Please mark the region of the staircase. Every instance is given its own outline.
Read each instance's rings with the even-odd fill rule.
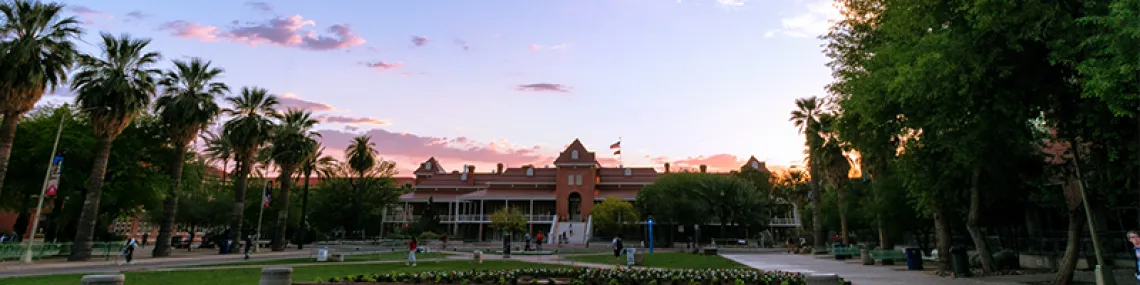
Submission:
[[[558,222],[555,226],[555,230],[551,234],[552,240],[556,245],[562,233],[566,232],[567,238],[567,244],[585,244],[588,236],[587,223],[583,222]]]

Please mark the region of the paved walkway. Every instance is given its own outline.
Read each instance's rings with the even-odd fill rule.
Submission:
[[[1021,283],[1007,282],[987,282],[970,279],[955,279],[943,278],[932,274],[933,270],[921,271],[907,271],[905,266],[866,266],[855,262],[839,261],[827,258],[819,258],[811,256],[782,254],[749,254],[745,255],[727,254],[722,256],[751,267],[763,270],[778,270],[790,272],[813,273],[834,273],[857,285],[911,285],[915,284],[930,285],[978,285],[982,284],[999,285],[1012,285]]]
[[[32,264],[24,264],[17,261],[0,262],[0,278],[43,275],[97,273],[111,273],[127,271],[134,271],[176,266],[185,266],[237,262],[244,261],[242,254],[219,255],[216,250],[211,251],[205,249],[193,252],[176,251],[172,257],[158,258],[151,258],[149,250],[143,249],[136,252],[132,265],[116,265],[114,259],[106,260],[101,257],[93,257],[91,261],[79,262],[68,262],[63,258],[37,261]],[[298,250],[292,249],[282,252],[272,252],[264,248],[262,252],[251,254],[250,261],[269,260],[310,256],[311,250]]]

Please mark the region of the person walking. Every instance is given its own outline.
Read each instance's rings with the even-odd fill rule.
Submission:
[[[622,251],[624,250],[624,246],[622,240],[619,236],[615,236],[612,242],[614,257],[615,255],[615,264],[619,266],[620,266],[621,262],[620,264],[621,259],[620,259]]]
[[[409,241],[408,246],[409,251],[408,260],[406,261],[406,265],[411,265],[409,266],[415,267],[416,265],[416,258],[415,254],[417,250],[417,245],[418,247],[417,241],[415,237],[414,237]]]
[[[530,249],[531,238],[531,234],[528,232],[527,232],[524,237],[524,251],[529,251]]]
[[[1132,246],[1133,251],[1134,263],[1138,266],[1134,274],[1138,285],[1140,285],[1140,232],[1134,230],[1127,233],[1127,237]]]
[[[243,242],[245,243],[244,254],[244,259],[248,260],[250,257],[249,253],[254,245],[250,235],[246,235],[245,237],[244,235]]]
[[[123,256],[126,264],[131,264],[133,257],[133,253],[135,249],[139,246],[138,242],[135,238],[131,237],[124,242]]]
[[[536,250],[541,251],[541,246],[543,242],[544,236],[545,235],[541,232],[539,232],[536,236]]]
[[[445,250],[447,249],[448,239],[449,241],[449,236],[445,234],[441,239],[442,243],[442,247],[444,251]]]
[[[141,244],[142,247],[146,247],[148,243],[149,237],[149,232],[145,233],[144,233],[142,237]]]

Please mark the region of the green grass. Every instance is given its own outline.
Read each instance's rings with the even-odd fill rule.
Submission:
[[[279,265],[309,263],[318,263],[314,258],[291,258],[287,259],[265,260],[258,261],[239,262],[216,264],[209,264],[186,266],[181,267],[193,268],[206,267],[231,266],[252,265]],[[399,260],[406,260],[408,252],[387,252],[385,253],[372,254],[350,255],[345,256],[345,262],[374,261]],[[418,260],[437,258],[445,258],[448,254],[432,252],[426,253],[418,253],[416,256]],[[329,256],[330,262],[333,262],[333,256]]]
[[[399,272],[446,271],[493,270],[520,268],[563,268],[567,266],[510,261],[488,260],[481,264],[476,264],[469,261],[452,261],[432,261],[422,262],[416,267],[406,266],[402,263],[321,265],[323,266],[294,267],[293,282],[313,282],[319,277],[323,279],[359,274]],[[210,284],[258,284],[261,268],[244,268],[239,269],[197,270],[162,272],[125,272],[126,284],[137,285],[187,285]],[[9,285],[77,285],[83,274],[74,275],[56,275],[0,279],[0,284]]]
[[[645,255],[644,264],[640,266],[656,268],[687,269],[726,268],[751,268],[728,259],[717,255],[710,256],[706,255],[696,255],[689,253],[683,253],[676,252],[672,253],[653,253]],[[616,258],[611,254],[585,255],[566,256],[567,259],[577,262],[603,264],[616,264]],[[620,261],[623,266],[626,264],[626,256],[623,254]]]

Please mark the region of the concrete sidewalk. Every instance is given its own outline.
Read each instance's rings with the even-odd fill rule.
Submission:
[[[866,284],[885,285],[911,285],[915,284],[932,285],[980,285],[984,284],[997,285],[1010,285],[1021,284],[1014,282],[988,282],[970,279],[950,279],[937,276],[925,271],[908,271],[904,266],[884,266],[878,265],[870,266],[809,256],[788,254],[749,254],[745,255],[727,254],[722,256],[751,267],[763,270],[776,270],[789,272],[812,273],[833,273],[855,284],[862,285]]]
[[[31,264],[24,264],[17,261],[0,263],[0,278],[23,276],[92,273],[109,273],[159,268],[173,266],[188,266],[221,263],[239,262],[244,260],[244,255],[238,254],[219,255],[216,250],[199,250],[194,252],[178,251],[172,252],[172,257],[152,258],[148,248],[136,251],[131,265],[117,265],[115,259],[105,260],[100,257],[88,261],[78,262],[68,262],[63,258],[59,258],[37,261]],[[291,249],[281,252],[273,252],[266,250],[251,254],[250,261],[269,260],[288,258],[306,257],[311,255],[310,249],[300,250]]]

